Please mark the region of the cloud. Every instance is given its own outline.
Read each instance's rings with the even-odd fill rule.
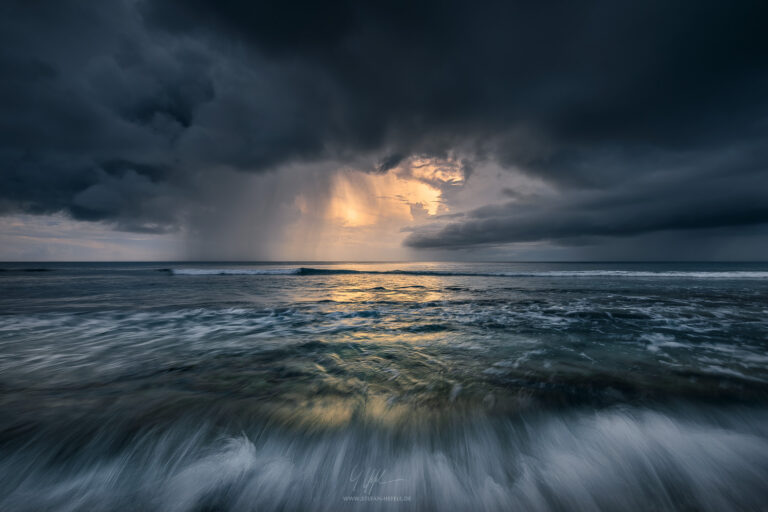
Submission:
[[[613,186],[593,189],[572,190],[554,196],[550,195],[533,202],[530,194],[511,194],[509,190],[503,190],[504,195],[514,197],[509,202],[485,206],[469,211],[465,220],[448,224],[436,231],[432,225],[426,229],[414,229],[405,241],[408,246],[416,248],[454,248],[524,242],[552,241],[565,245],[592,243],[599,237],[623,237],[653,232],[676,230],[703,230],[715,228],[768,224],[768,207],[763,199],[766,182],[764,167],[753,163],[764,159],[764,154],[755,155],[745,150],[737,155],[726,155],[703,152],[692,163],[690,158],[685,158],[675,167],[657,167],[654,159],[636,168],[636,174]]]
[[[330,174],[347,167],[378,173],[395,172],[416,157],[459,161],[466,184],[473,179],[472,170],[490,163],[547,182],[558,194],[539,196],[509,189],[505,205],[496,194],[455,219],[416,215],[427,225],[415,225],[405,244],[419,248],[456,248],[549,239],[562,243],[675,229],[698,230],[721,226],[749,226],[767,222],[758,192],[767,187],[765,145],[768,128],[768,36],[762,25],[768,11],[764,3],[594,1],[585,3],[471,2],[293,2],[268,4],[229,0],[117,0],[87,3],[63,0],[54,4],[20,1],[3,3],[0,17],[0,214],[66,212],[73,219],[106,222],[118,229],[137,232],[206,231],[203,210],[220,201],[219,211],[226,211],[227,193],[213,194],[222,180],[234,188],[250,174],[278,173],[287,168],[313,168]],[[268,204],[288,204],[295,195],[283,179],[256,181],[285,196]],[[262,220],[291,217],[283,208],[258,208]],[[461,185],[439,184],[446,204],[452,204]]]

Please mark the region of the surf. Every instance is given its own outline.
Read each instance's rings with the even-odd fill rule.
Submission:
[[[565,271],[561,270],[514,272],[465,272],[426,270],[363,270],[336,268],[295,267],[295,268],[262,269],[238,268],[173,268],[168,270],[172,275],[187,276],[236,275],[270,276],[274,275],[299,276],[342,275],[399,275],[408,276],[465,277],[574,278],[641,278],[690,279],[768,279],[768,272],[762,271],[641,271],[619,270],[583,270]]]

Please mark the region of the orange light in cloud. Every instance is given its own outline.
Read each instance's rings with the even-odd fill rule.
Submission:
[[[414,158],[409,162],[408,169],[413,177],[435,183],[441,183],[449,185],[460,185],[464,180],[464,173],[460,164],[456,161],[444,160],[438,160],[422,158]]]
[[[413,221],[412,206],[421,207],[428,215],[435,215],[439,212],[447,211],[441,200],[441,191],[434,186],[418,179],[414,176],[392,172],[382,175],[373,175],[355,171],[347,171],[339,174],[336,178],[328,211],[327,218],[346,227],[370,226],[377,223],[397,220],[408,222]]]
[[[380,213],[376,204],[371,204],[372,185],[363,173],[344,172],[336,177],[333,185],[331,198],[327,214],[329,219],[346,227],[357,227],[375,224]]]
[[[460,165],[456,161],[421,158],[412,158],[385,174],[369,174],[357,171],[345,171],[338,174],[333,185],[333,191],[326,218],[345,227],[359,227],[394,221],[410,222],[415,220],[413,211],[422,211],[431,216],[448,212],[447,207],[443,204],[441,186],[454,186],[463,184],[464,175]]]
[[[302,195],[296,196],[293,205],[298,215],[295,225],[286,231],[283,259],[300,258],[337,260],[396,259],[406,257],[408,250],[402,247],[403,228],[450,211],[443,198],[443,192],[449,188],[462,185],[464,178],[461,168],[447,161],[412,158],[384,174],[373,174],[351,169],[342,169],[333,175],[324,209],[317,209],[317,203]]]

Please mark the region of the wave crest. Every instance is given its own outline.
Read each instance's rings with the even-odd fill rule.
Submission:
[[[762,271],[641,271],[615,270],[537,271],[515,272],[466,272],[415,270],[380,270],[331,269],[304,267],[265,269],[209,268],[174,268],[169,271],[174,275],[296,275],[300,276],[361,274],[366,275],[391,275],[436,276],[494,277],[572,278],[673,278],[696,279],[768,279],[768,272]]]

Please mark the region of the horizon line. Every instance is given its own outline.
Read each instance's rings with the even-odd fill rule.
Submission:
[[[386,264],[409,263],[540,263],[559,263],[563,264],[576,263],[646,263],[707,263],[711,264],[722,263],[753,263],[768,264],[768,260],[689,260],[685,259],[675,260],[642,260],[635,260],[0,260],[0,264],[22,264],[39,263],[62,264],[81,264],[85,263],[102,264],[122,263],[127,264],[133,263],[138,264],[188,264],[192,263],[211,264],[318,264],[324,265],[333,264]]]

